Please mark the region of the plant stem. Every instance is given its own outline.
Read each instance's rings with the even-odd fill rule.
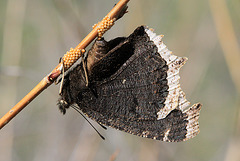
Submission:
[[[44,90],[54,82],[54,80],[56,80],[61,73],[61,71],[63,67],[62,63],[60,63],[54,68],[52,72],[43,78],[38,85],[33,88],[24,98],[20,101],[8,112],[0,119],[0,129],[2,128],[13,118],[23,109],[35,98]],[[126,4],[131,0],[120,0],[114,7],[107,15],[109,17],[118,19],[119,18],[122,16],[123,16],[122,9],[123,11],[126,6]],[[81,49],[85,49],[98,35],[97,27],[95,27],[76,47],[75,50],[76,48]],[[100,24],[102,23],[101,21]]]

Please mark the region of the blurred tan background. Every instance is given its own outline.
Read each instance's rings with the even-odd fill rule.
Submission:
[[[0,130],[0,161],[56,161],[73,161],[77,160],[86,161],[98,161],[113,160],[115,156],[117,161],[208,161],[240,161],[240,116],[239,112],[240,102],[240,54],[239,50],[240,34],[240,0],[206,0],[198,1],[186,0],[182,1],[172,0],[131,0],[129,4],[129,12],[121,19],[116,24],[105,36],[107,40],[120,36],[127,36],[138,26],[144,24],[155,29],[156,33],[165,35],[164,42],[175,55],[189,57],[188,63],[181,69],[181,85],[191,103],[201,102],[203,106],[200,116],[200,134],[189,141],[178,143],[167,143],[138,137],[122,132],[110,128],[106,131],[93,122],[95,126],[107,140],[103,141],[84,119],[71,108],[64,117],[59,111],[56,105],[59,86],[52,85],[32,102],[5,127]],[[98,0],[0,0],[0,118],[30,91],[37,83],[57,65],[60,57],[71,47],[75,47],[91,30],[92,25],[101,20],[118,1]]]

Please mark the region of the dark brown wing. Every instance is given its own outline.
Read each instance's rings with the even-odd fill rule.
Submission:
[[[168,89],[167,71],[168,67],[165,60],[160,55],[156,46],[148,37],[145,32],[141,32],[131,40],[131,44],[126,45],[130,48],[127,52],[133,51],[132,55],[114,74],[107,78],[100,81],[96,81],[92,80],[92,88],[95,93],[94,95],[91,90],[80,93],[78,101],[76,102],[81,110],[89,117],[102,124],[108,126],[136,135],[166,141],[181,141],[187,139],[187,126],[190,124],[189,119],[197,120],[199,115],[200,105],[197,105],[184,112],[179,109],[173,109],[164,119],[158,119],[158,112],[165,107],[166,98],[169,94]],[[111,52],[98,63],[101,65],[96,65],[96,69],[110,69],[117,62],[113,62],[122,58],[124,47],[122,47]],[[192,111],[192,117],[188,116],[188,111]],[[144,30],[144,28],[139,28],[139,30]],[[99,73],[95,72],[97,76]],[[194,136],[198,133],[197,131]]]
[[[186,59],[172,55],[155,35],[148,29],[142,26],[138,28],[127,38],[116,39],[111,41],[112,46],[108,52],[100,60],[93,63],[89,72],[89,76],[90,84],[89,88],[84,86],[84,73],[81,65],[74,69],[66,78],[63,88],[63,93],[62,100],[66,101],[68,106],[74,103],[78,105],[79,109],[90,118],[104,125],[108,126],[136,135],[170,142],[175,141],[183,141],[196,136],[199,132],[198,120],[201,104],[196,104],[186,110],[184,110],[189,104],[185,97],[184,93],[181,89],[179,83],[179,69],[185,63]],[[114,43],[119,42],[119,44]]]

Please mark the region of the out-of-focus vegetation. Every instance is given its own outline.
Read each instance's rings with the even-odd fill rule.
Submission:
[[[174,160],[183,161],[201,161],[205,160],[226,161],[240,161],[240,112],[239,85],[237,80],[236,69],[240,65],[231,66],[236,63],[240,41],[240,0],[207,0],[197,1],[187,0],[183,1],[169,0],[131,0],[129,4],[129,11],[105,36],[107,40],[119,36],[127,36],[138,26],[144,24],[155,29],[156,33],[165,35],[164,42],[177,56],[185,56],[189,58],[188,63],[180,70],[181,80],[181,85],[191,103],[199,102],[203,104],[200,116],[200,134],[193,139],[180,143],[167,143],[138,137],[115,130],[110,128],[106,131],[100,128],[97,123],[92,122],[107,139],[102,140],[83,118],[77,113],[70,109],[65,116],[61,115],[56,105],[59,86],[52,85],[39,96],[4,128],[0,132],[0,160],[7,161],[13,160],[32,161],[52,160],[65,161],[84,160],[91,161],[108,160],[113,154],[117,154],[116,161],[126,160],[131,161],[170,161]],[[104,17],[117,1],[100,0],[96,1],[90,0],[6,0],[0,0],[0,116],[2,116],[34,87],[38,82],[58,64],[58,60],[71,47],[75,47],[91,30],[92,25]],[[220,28],[226,24],[226,30]],[[216,5],[221,1],[223,5]],[[230,42],[229,46],[223,46]],[[240,67],[238,71],[240,76]]]

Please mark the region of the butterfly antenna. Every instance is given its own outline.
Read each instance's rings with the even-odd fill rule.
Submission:
[[[73,105],[71,105],[75,107],[73,108],[78,111],[85,119],[89,122],[85,116],[81,113],[77,107]],[[98,122],[97,122],[99,125],[100,126],[105,130],[107,130],[107,127],[106,127]]]
[[[72,105],[71,107],[76,111],[83,116],[83,117],[90,125],[97,133],[104,141],[105,139],[99,132],[92,124],[79,110],[76,106]],[[99,125],[101,125],[100,123]],[[102,127],[104,127],[103,125]],[[105,126],[105,128],[106,128],[106,127]]]
[[[108,128],[103,125],[97,122],[103,129],[108,130],[106,129]]]

